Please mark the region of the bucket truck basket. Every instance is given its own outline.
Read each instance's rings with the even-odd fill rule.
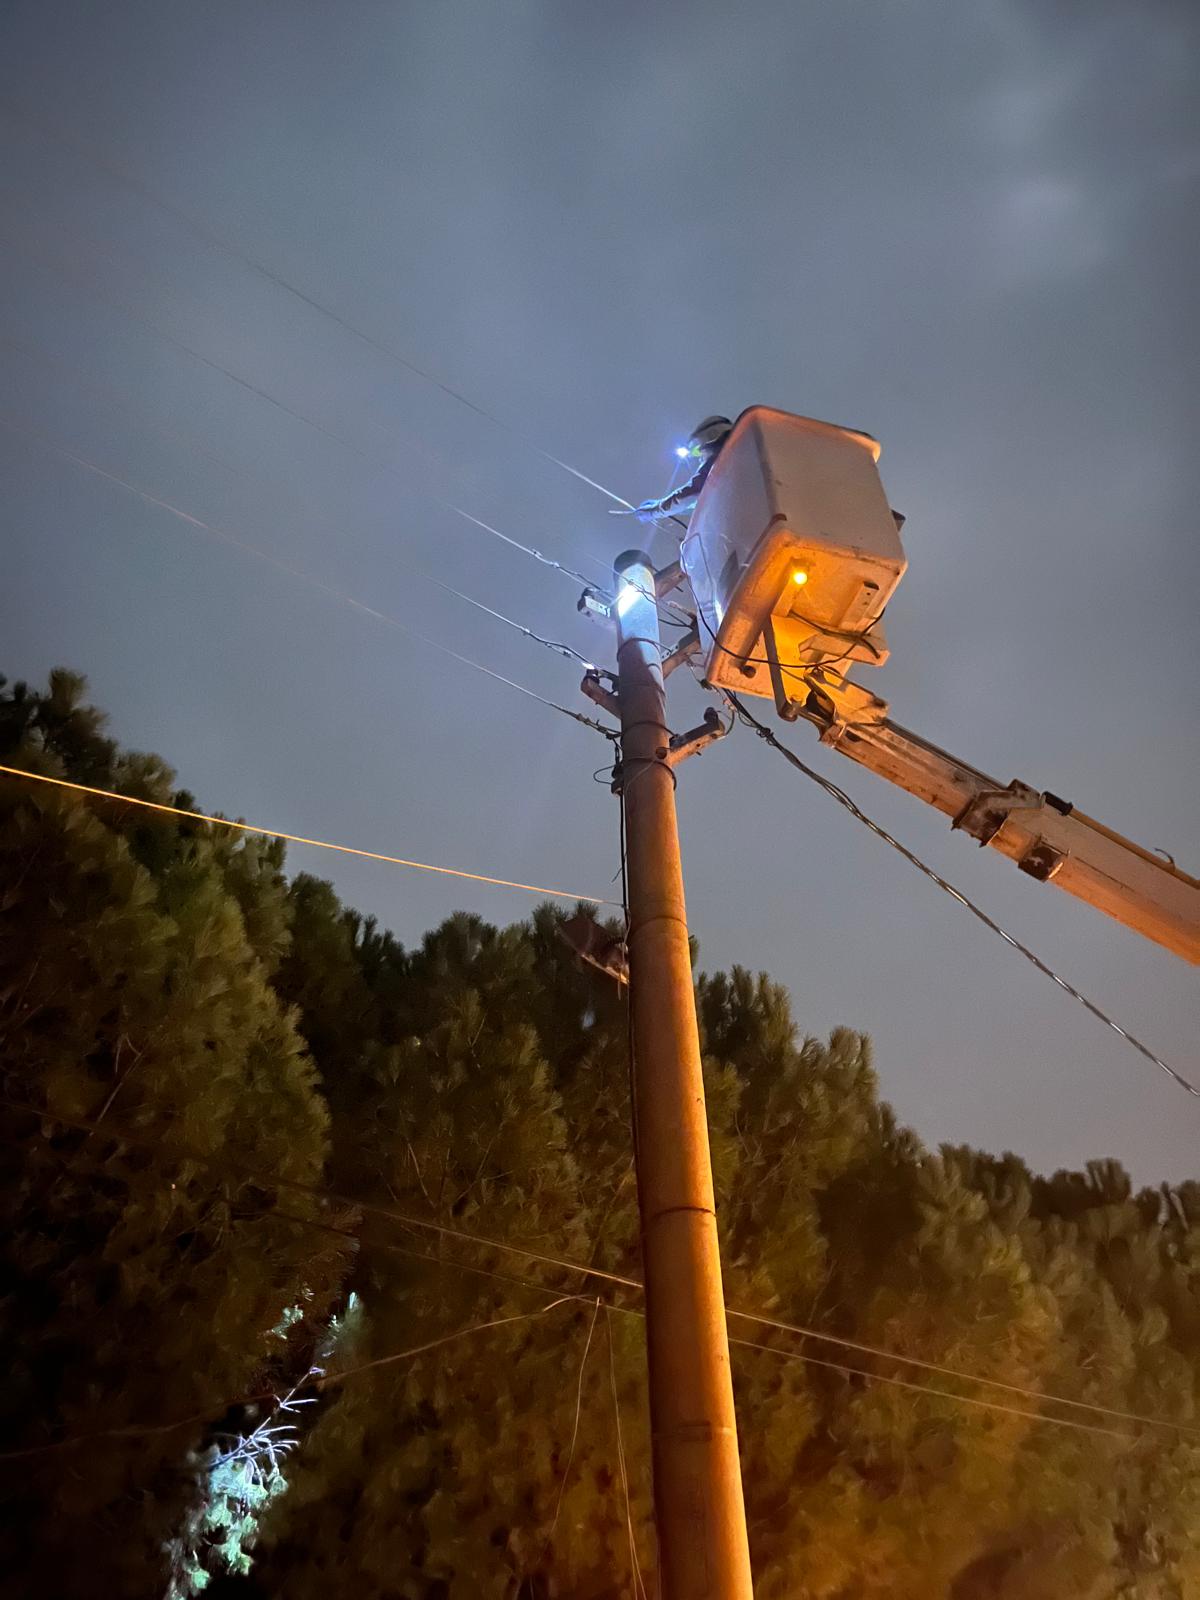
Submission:
[[[743,411],[712,467],[682,544],[681,561],[696,600],[708,683],[767,698],[775,694],[769,656],[778,658],[778,681],[804,699],[803,680],[811,670],[825,665],[844,672],[851,660],[882,664],[888,653],[878,622],[906,567],[898,529],[876,469],[881,446],[867,434],[765,407]]]

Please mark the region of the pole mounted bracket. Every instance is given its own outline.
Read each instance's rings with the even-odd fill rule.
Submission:
[[[598,590],[589,586],[583,590],[577,603],[577,610],[582,614],[604,622],[610,620],[612,615],[611,602]]]
[[[683,585],[685,576],[681,561],[676,559],[663,568],[654,572],[654,585],[656,598],[660,598]]]
[[[714,742],[726,736],[730,729],[722,723],[716,708],[710,707],[706,710],[702,724],[684,733],[672,736],[665,758],[667,766],[672,769],[686,759],[701,752]]]
[[[615,692],[618,682],[616,675],[608,674],[613,685],[613,691],[605,688],[600,679],[599,671],[589,670],[584,676],[581,683],[582,693],[597,706],[617,719],[620,715],[619,704]]]
[[[701,653],[701,646],[697,627],[694,623],[674,647],[662,659],[662,673],[665,681],[675,669]]]

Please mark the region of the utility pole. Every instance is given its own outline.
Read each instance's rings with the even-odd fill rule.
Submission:
[[[619,779],[625,817],[635,1145],[645,1291],[654,1487],[662,1600],[753,1600],[709,1145],[678,835],[653,567],[648,556],[635,549],[616,562],[617,696],[623,743]]]

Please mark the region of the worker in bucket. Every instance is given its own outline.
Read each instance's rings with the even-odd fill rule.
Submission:
[[[692,433],[685,444],[677,447],[676,453],[682,463],[694,464],[692,475],[686,483],[659,499],[645,501],[635,508],[612,513],[618,515],[635,514],[640,522],[655,522],[694,507],[711,469],[732,428],[731,420],[718,414],[704,419]]]

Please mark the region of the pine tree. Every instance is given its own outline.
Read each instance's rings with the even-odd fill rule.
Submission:
[[[785,993],[766,979],[737,970],[697,982],[729,1300],[840,1336],[1010,1383],[1187,1418],[1196,1408],[1195,1196],[1135,1200],[1118,1168],[1036,1185],[1021,1166],[950,1149],[933,1156],[880,1105],[867,1040],[843,1030],[825,1044],[798,1037]],[[530,1309],[530,1294],[477,1279],[462,1263],[579,1290],[576,1283],[492,1252],[390,1232],[446,1265],[408,1267],[379,1253],[360,1264],[368,1359],[474,1324],[480,1331],[345,1389],[288,1471],[291,1486],[270,1513],[266,1590],[304,1596],[343,1581],[360,1594],[444,1600],[487,1592],[521,1600],[564,1595],[592,1600],[631,1592],[630,1526],[642,1567],[652,1568],[642,1327],[632,1315],[582,1305],[502,1328],[485,1324]],[[957,1403],[980,1390],[888,1360],[734,1321],[733,1334],[770,1348],[733,1347],[758,1595],[831,1600],[1000,1600],[1068,1593],[1092,1600],[1179,1600],[1196,1566],[1190,1445],[1056,1429],[1019,1414]],[[637,1275],[637,1221],[629,1153],[626,1039],[622,1001],[598,974],[577,971],[553,936],[554,912],[540,911],[527,928],[500,932],[458,917],[389,971],[389,998],[371,1014],[385,1047],[361,1053],[384,1077],[357,1079],[358,1105],[343,1102],[342,1168],[407,1211]],[[1122,1315],[1107,1266],[1080,1230],[1096,1209],[1099,1183],[1109,1237],[1116,1207],[1138,1250],[1125,1263]],[[1161,1319],[1128,1319],[1157,1296],[1177,1330],[1166,1360]],[[628,1484],[628,1524],[615,1422],[620,1413]],[[948,1391],[940,1396],[878,1381],[893,1376]],[[509,1129],[509,1115],[540,1130],[532,1141]],[[1107,1352],[1092,1376],[1099,1324]]]
[[[40,1117],[3,1109],[4,1264],[16,1288],[0,1309],[10,1363],[0,1387],[7,1445],[97,1432],[85,1450],[0,1464],[8,1521],[0,1554],[25,1591],[66,1595],[196,1592],[430,1600],[615,1600],[654,1568],[643,1334],[635,1293],[435,1230],[460,1230],[639,1277],[625,994],[565,948],[551,907],[506,930],[459,913],[409,951],[311,876],[285,880],[282,846],[237,840],[198,824],[0,783],[0,1020],[4,1098],[34,1104]],[[1037,1421],[1039,1390],[1196,1425],[1200,1361],[1200,1184],[1136,1193],[1116,1162],[1038,1179],[1016,1157],[926,1148],[881,1104],[868,1040],[850,1030],[803,1038],[781,987],[740,969],[696,978],[727,1293],[732,1305],[816,1330],[824,1340],[731,1319],[746,1491],[758,1600],[1200,1600],[1200,1457],[1195,1438],[1041,1404],[1101,1432]],[[56,673],[44,695],[18,684],[0,697],[2,759],[190,809],[162,761],[121,751],[71,675]],[[225,1407],[250,1385],[288,1393],[315,1363],[332,1381],[304,1411]],[[355,1203],[337,1210],[277,1185],[321,1178]],[[912,1367],[903,1356],[1016,1385],[1032,1398]],[[189,1429],[127,1438],[119,1429],[183,1416]]]
[[[0,1152],[5,1293],[0,1318],[6,1361],[0,1392],[3,1437],[8,1450],[97,1435],[87,1444],[0,1464],[5,1511],[0,1563],[21,1593],[143,1595],[165,1583],[163,1549],[195,1488],[188,1457],[235,1397],[273,1371],[283,1343],[274,1332],[288,1308],[300,1304],[319,1321],[338,1278],[341,1251],[275,1213],[311,1210],[307,1196],[279,1196],[278,1180],[318,1181],[326,1149],[326,1116],[301,1042],[246,931],[252,926],[265,952],[281,940],[266,907],[281,898],[269,852],[229,850],[191,828],[112,817],[78,795],[0,782],[0,1035],[4,1136]],[[6,764],[94,779],[169,800],[171,776],[159,762],[123,757],[101,736],[99,718],[79,705],[81,683],[57,674],[47,698],[17,689],[1,701]]]
[[[363,1306],[361,1340],[345,1357],[353,1364],[489,1322],[498,1323],[348,1385],[325,1410],[289,1475],[290,1486],[277,1518],[271,1578],[299,1596],[324,1592],[333,1579],[366,1593],[496,1593],[497,1572],[513,1591],[554,1563],[577,1575],[576,1593],[593,1593],[593,1576],[628,1558],[628,1535],[618,1497],[606,1338],[593,1304],[578,1301],[541,1313],[553,1296],[508,1283],[513,1261],[500,1252],[470,1252],[419,1230],[391,1230],[390,1239],[412,1254],[364,1248],[353,1280]],[[550,1064],[529,1021],[529,991],[538,984],[533,943],[524,929],[496,930],[469,916],[449,920],[404,962],[403,983],[364,939],[354,946],[382,983],[376,1047],[362,1056],[353,1083],[330,1090],[344,1109],[348,1146],[336,1154],[342,1170],[357,1173],[358,1193],[453,1227],[584,1251],[592,1218]],[[322,990],[314,972],[341,921],[331,896],[297,885],[308,911],[323,903],[326,919],[297,921],[289,971],[297,993],[315,997],[314,1031],[320,1027]],[[576,1450],[573,1496],[558,1514],[553,1551],[548,1542],[573,1425],[574,1395],[560,1392],[564,1351],[576,1362],[592,1330],[584,1409],[600,1415],[601,1454],[583,1437]],[[357,1463],[376,1458],[381,1468],[352,1486]],[[626,1361],[628,1340],[615,1338]]]

